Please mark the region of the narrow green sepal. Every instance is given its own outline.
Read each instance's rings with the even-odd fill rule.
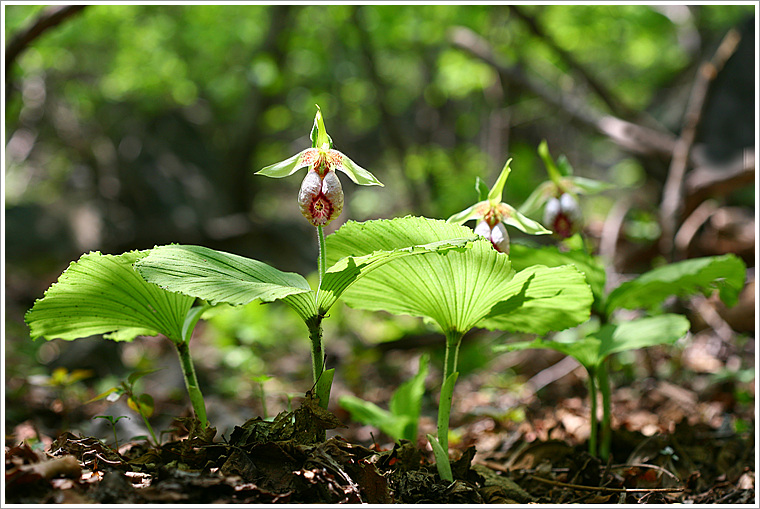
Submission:
[[[307,165],[299,164],[299,159],[303,152],[303,151],[287,159],[268,166],[256,172],[257,175],[262,175],[274,178],[282,178],[291,175]]]
[[[383,187],[385,186],[371,173],[354,162],[344,154],[341,154],[343,158],[342,163],[337,169],[348,175],[355,184],[368,186],[375,185]]]
[[[503,189],[511,171],[509,166],[512,159],[510,157],[506,162],[496,182],[488,194],[488,201],[492,204],[490,205],[495,205],[501,202],[502,198]]]

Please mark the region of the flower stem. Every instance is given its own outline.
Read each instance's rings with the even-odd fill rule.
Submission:
[[[188,342],[173,342],[176,348],[179,357],[186,386],[196,417],[200,422],[202,428],[207,427],[207,417],[204,399],[200,389],[190,352]]]
[[[326,256],[325,239],[323,230],[323,226],[317,226],[318,237],[319,251],[318,265],[319,277],[319,281],[320,287],[326,271]]]

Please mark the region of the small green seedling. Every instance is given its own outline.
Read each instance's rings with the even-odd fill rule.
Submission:
[[[103,419],[107,421],[110,425],[112,429],[114,436],[114,450],[118,451],[119,447],[118,438],[116,430],[116,423],[122,419],[125,418],[129,419],[129,417],[124,415],[116,417],[109,415],[98,415],[93,417],[93,419]]]
[[[422,401],[425,391],[425,379],[428,373],[428,367],[430,358],[429,354],[424,354],[420,357],[418,372],[413,378],[401,384],[391,397],[388,410],[384,410],[375,404],[350,395],[344,395],[339,400],[339,405],[351,413],[352,419],[378,428],[396,441],[405,440],[416,442]]]
[[[142,370],[130,374],[119,386],[111,388],[92,399],[89,402],[105,399],[110,402],[118,401],[123,395],[127,395],[127,403],[130,408],[141,416],[155,444],[159,443],[148,419],[153,415],[155,407],[154,399],[150,394],[144,393],[139,393],[135,388],[136,382],[141,378],[158,370]],[[102,418],[106,418],[111,416],[98,416]]]

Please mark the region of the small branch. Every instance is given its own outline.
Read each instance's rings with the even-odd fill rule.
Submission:
[[[615,266],[615,258],[617,250],[617,245],[621,230],[622,230],[625,218],[632,205],[631,201],[628,197],[623,197],[614,204],[605,221],[602,229],[599,252],[601,257],[606,260],[606,284],[605,291],[609,291],[614,288],[619,284],[620,277]]]
[[[755,178],[755,153],[753,149],[745,149],[739,159],[718,167],[698,167],[689,172],[685,179],[685,197],[684,214],[689,214],[701,203],[710,196],[724,196],[739,188],[753,183]]]
[[[701,226],[718,210],[718,206],[715,200],[706,200],[699,205],[683,222],[674,238],[674,245],[676,250],[685,254],[692,240]]]
[[[622,117],[632,118],[635,113],[615,99],[611,91],[594,77],[592,73],[569,52],[560,47],[552,37],[548,34],[536,23],[535,19],[525,13],[515,5],[509,5],[510,11],[517,17],[524,22],[531,32],[540,39],[553,51],[558,55],[578,74],[579,74],[588,85],[607,106],[613,114]]]
[[[655,464],[639,463],[632,463],[630,464],[625,464],[613,465],[609,468],[612,469],[634,468],[632,467],[641,468],[647,468],[656,470],[666,474],[680,484],[680,479],[674,474],[661,466]]]
[[[42,11],[35,21],[31,25],[15,34],[6,47],[5,54],[5,61],[6,83],[7,81],[11,67],[21,53],[35,40],[48,30],[58,25],[70,17],[82,11],[87,5],[71,5],[69,6],[52,6]]]
[[[646,155],[654,155],[669,160],[672,155],[676,138],[670,133],[650,128],[624,120],[611,115],[605,115],[575,97],[561,93],[529,77],[518,67],[508,67],[499,63],[487,42],[476,33],[466,28],[458,27],[450,33],[451,44],[486,63],[497,71],[503,83],[511,82],[537,96],[550,106],[565,113],[582,126],[600,133],[608,137],[616,144],[627,150]]]
[[[576,359],[570,356],[563,357],[563,359],[549,367],[544,369],[532,377],[526,384],[533,388],[533,393],[537,393],[539,390],[576,370],[580,365]]]
[[[711,61],[702,64],[697,74],[685,112],[681,134],[675,144],[667,179],[665,183],[660,210],[660,220],[662,231],[660,242],[660,248],[663,254],[669,259],[673,258],[674,237],[677,223],[683,209],[683,182],[689,160],[690,151],[694,141],[710,85],[727,61],[735,51],[741,37],[738,31],[730,29],[723,39]]]
[[[542,478],[534,475],[530,475],[530,478],[539,482],[564,488],[568,488],[581,491],[599,491],[609,493],[644,493],[657,492],[661,493],[678,492],[684,491],[684,487],[676,488],[620,488],[598,487],[587,486],[561,482]]]

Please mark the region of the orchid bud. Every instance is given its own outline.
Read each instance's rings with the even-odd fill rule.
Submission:
[[[488,239],[497,251],[508,254],[509,252],[510,242],[508,234],[503,223],[499,221],[492,228],[487,220],[483,220],[479,222],[474,230],[475,233]]]
[[[299,192],[298,201],[300,209],[305,218],[314,226],[325,226],[340,215],[343,207],[343,194],[340,181],[334,171],[326,171],[322,177],[315,169],[310,169],[303,181]]]
[[[559,238],[568,238],[579,230],[582,219],[581,211],[577,202],[573,196],[564,192],[559,198],[553,197],[548,200],[544,212],[544,222]]]

